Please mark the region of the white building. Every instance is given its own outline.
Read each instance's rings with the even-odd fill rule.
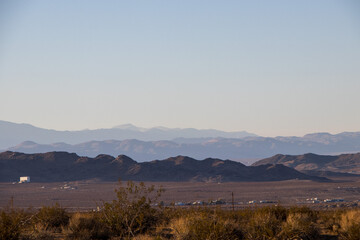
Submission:
[[[20,178],[19,184],[20,183],[29,183],[30,181],[30,177],[28,176],[23,176],[21,177]]]

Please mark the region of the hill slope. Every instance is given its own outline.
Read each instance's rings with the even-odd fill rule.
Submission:
[[[200,161],[184,156],[173,157],[163,160],[157,160],[149,162],[139,163],[124,155],[120,155],[115,158],[108,155],[99,155],[95,158],[81,157],[73,153],[61,152],[52,152],[40,154],[27,154],[7,151],[0,154],[0,181],[16,181],[20,176],[27,175],[31,177],[32,181],[48,182],[61,181],[70,181],[92,179],[97,179],[105,181],[116,181],[119,177],[123,180],[152,181],[275,181],[293,179],[326,180],[324,178],[312,177],[282,165],[265,165],[248,167],[238,162],[210,158]]]
[[[336,156],[316,155],[318,154],[307,153],[309,154],[297,155],[285,155],[279,154],[272,157],[261,160],[253,164],[253,166],[259,166],[265,164],[282,164],[286,166],[291,167],[299,171],[329,171],[333,172],[354,173],[360,174],[360,153],[352,154],[343,154]]]

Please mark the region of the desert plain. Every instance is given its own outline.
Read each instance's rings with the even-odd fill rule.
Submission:
[[[158,201],[163,201],[167,205],[175,205],[189,204],[198,201],[208,202],[212,200],[222,199],[227,203],[220,206],[224,208],[232,206],[233,201],[236,208],[252,207],[261,206],[269,204],[277,204],[286,206],[293,205],[305,205],[315,208],[351,207],[356,206],[360,200],[360,177],[343,177],[341,178],[332,178],[330,182],[318,182],[307,180],[296,180],[265,182],[224,182],[220,183],[192,182],[146,182],[147,185],[154,185],[156,189],[160,188],[165,189]],[[45,183],[41,182],[21,183],[0,183],[0,208],[5,208],[11,206],[19,208],[39,208],[43,206],[50,206],[58,203],[63,207],[70,211],[84,211],[95,210],[105,202],[109,202],[116,198],[115,189],[119,188],[119,182],[102,182],[91,180],[89,181],[57,182]],[[324,202],[325,199],[341,199],[344,201],[338,202]],[[272,203],[260,203],[260,201],[269,201]],[[255,201],[251,205],[249,201]],[[123,187],[127,182],[123,182]],[[232,193],[234,197],[232,201]]]

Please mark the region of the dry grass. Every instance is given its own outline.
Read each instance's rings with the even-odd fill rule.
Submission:
[[[356,240],[360,239],[360,210],[358,209],[353,209],[355,210],[350,210],[345,212],[341,215],[340,222],[340,229],[339,231],[340,239],[347,240]]]
[[[181,217],[179,218],[173,219],[170,223],[168,227],[171,231],[171,233],[173,236],[174,240],[180,240],[182,239],[189,233],[188,220],[186,217]]]
[[[341,215],[340,224],[342,230],[346,231],[348,230],[354,225],[360,224],[360,210],[358,209],[353,209],[355,210],[351,210],[347,211]]]
[[[281,235],[283,239],[289,239],[287,238],[294,239],[318,239],[320,234],[319,232],[319,228],[318,227],[314,221],[312,221],[312,216],[309,216],[309,214],[303,213],[290,213],[287,218],[286,222],[283,223]]]
[[[159,240],[182,240],[205,239],[211,240],[232,239],[252,240],[257,239],[277,239],[281,240],[290,239],[302,239],[306,240],[319,239],[334,239],[351,240],[360,239],[360,209],[344,209],[340,211],[316,211],[304,208],[265,207],[267,208],[249,209],[234,211],[207,208],[177,209],[169,208],[156,211],[162,212],[161,217],[153,227],[132,236],[125,235],[121,236],[111,231],[103,220],[101,212],[90,212],[69,214],[70,218],[69,223],[60,228],[50,228],[40,222],[25,220],[37,216],[37,212],[27,213],[19,210],[5,211],[0,212],[0,239],[38,240],[55,239],[83,240],[94,239],[106,239]],[[332,232],[324,234],[325,230]]]
[[[66,228],[63,229],[63,233],[66,235],[66,239],[82,240],[101,239],[108,239],[111,235],[109,230],[105,224],[100,218],[98,213],[74,213],[71,217],[69,224]]]

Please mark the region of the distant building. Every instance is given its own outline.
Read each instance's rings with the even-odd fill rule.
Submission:
[[[259,204],[260,203],[262,204],[273,203],[278,203],[276,201],[270,200],[260,200]]]
[[[344,199],[325,199],[324,202],[344,202]]]
[[[175,202],[175,206],[185,206],[185,203],[181,202]]]
[[[22,176],[24,177],[20,177],[20,179],[19,183],[29,183],[30,181],[30,176]]]

